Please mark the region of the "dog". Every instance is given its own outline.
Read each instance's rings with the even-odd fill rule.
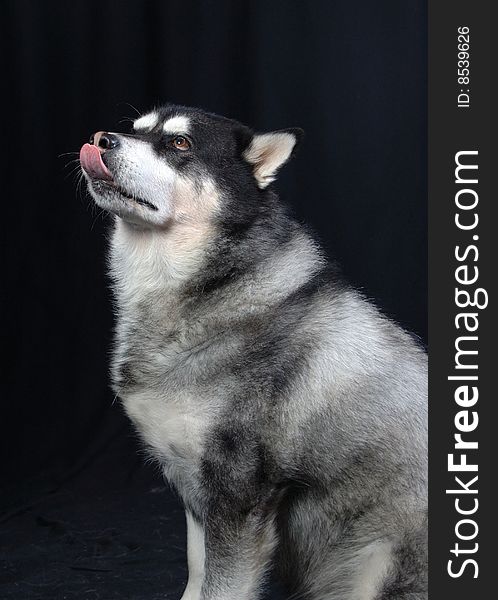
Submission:
[[[294,154],[303,131],[295,128],[259,134],[239,122],[194,108],[166,104],[135,119],[131,133],[98,132],[81,148],[80,161],[94,203],[114,216],[110,249],[110,271],[117,312],[117,322],[111,372],[113,388],[146,445],[186,508],[189,580],[181,600],[244,600],[260,598],[270,566],[278,571],[291,597],[315,600],[421,600],[427,597],[427,445],[427,358],[423,347],[342,279],[336,263],[328,260],[310,232],[293,218],[271,187],[278,171]]]

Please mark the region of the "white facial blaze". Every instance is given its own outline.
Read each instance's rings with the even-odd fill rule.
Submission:
[[[163,132],[167,134],[185,134],[189,133],[190,125],[190,121],[188,117],[180,115],[177,115],[166,120],[163,125]]]
[[[156,112],[152,112],[147,114],[140,117],[134,121],[133,128],[135,131],[139,130],[148,131],[152,130],[157,124],[159,120],[159,116]]]
[[[244,153],[244,157],[249,163],[253,165],[253,172],[260,188],[265,188],[275,179],[275,175],[277,171],[290,157],[297,140],[293,133],[282,131],[276,131],[268,133],[255,135],[250,144]]]
[[[124,139],[122,143],[122,163],[115,176],[115,180],[134,195],[150,202],[156,206],[161,214],[165,215],[171,213],[171,197],[177,173],[163,160],[157,155],[149,144],[140,140]]]

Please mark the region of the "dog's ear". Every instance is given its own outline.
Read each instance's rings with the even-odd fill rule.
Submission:
[[[243,154],[244,159],[253,166],[253,173],[260,188],[264,189],[274,180],[278,169],[292,157],[297,147],[298,143],[302,138],[304,133],[302,129],[295,128],[281,130],[259,134],[255,134]]]

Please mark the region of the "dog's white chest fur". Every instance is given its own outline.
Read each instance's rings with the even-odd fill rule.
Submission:
[[[197,470],[199,466],[208,419],[198,402],[195,407],[195,399],[188,393],[177,393],[174,398],[166,394],[159,394],[152,391],[142,391],[126,394],[122,399],[124,407],[146,443],[164,467],[165,474],[170,482],[181,488],[185,486],[190,474]]]
[[[170,458],[177,455],[194,457],[197,453],[199,436],[202,432],[199,420],[194,416],[188,395],[175,399],[169,398],[165,395],[160,396],[152,392],[143,391],[136,393],[132,393],[123,398],[124,404],[129,415],[139,428],[147,443],[165,458]]]
[[[173,249],[158,236],[144,243],[144,234],[117,221],[111,248],[111,264],[120,315],[117,328],[116,350],[113,359],[113,378],[115,387],[129,416],[154,456],[163,464],[167,478],[176,485],[183,472],[185,476],[198,466],[206,430],[210,422],[207,405],[191,385],[198,373],[189,365],[190,341],[181,328],[174,300],[178,273],[171,265]],[[189,270],[192,257],[184,248],[184,260],[178,261],[182,269]],[[124,366],[128,370],[123,374]],[[158,297],[162,303],[158,305]]]

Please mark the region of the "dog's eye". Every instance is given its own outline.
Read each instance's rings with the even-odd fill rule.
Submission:
[[[187,138],[183,136],[177,136],[171,140],[170,144],[175,148],[182,151],[190,149],[191,145]]]

